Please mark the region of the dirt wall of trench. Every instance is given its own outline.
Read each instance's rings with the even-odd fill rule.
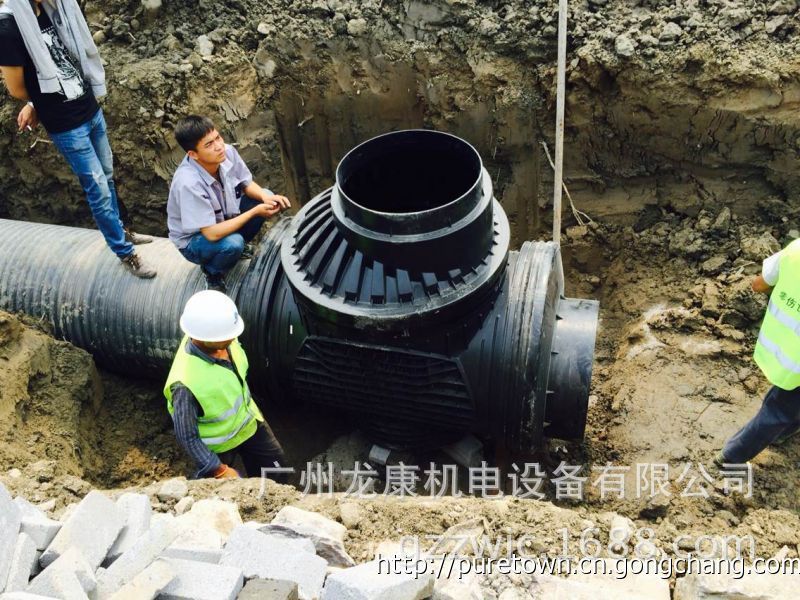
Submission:
[[[86,11],[107,65],[110,93],[103,105],[110,126],[119,190],[139,229],[163,235],[169,178],[182,155],[172,137],[171,126],[189,111],[210,114],[240,151],[260,181],[303,202],[331,184],[338,159],[358,142],[391,129],[432,126],[462,136],[477,146],[493,179],[495,192],[511,217],[516,242],[542,234],[551,192],[551,172],[539,143],[552,143],[555,18],[552,6],[539,3],[440,0],[431,3],[324,0],[253,2],[242,0],[223,4],[166,1],[158,14],[145,13],[138,2],[86,2]],[[789,7],[774,15],[767,4],[593,2],[573,4],[570,20],[565,176],[580,208],[597,218],[630,224],[647,203],[681,211],[684,204],[729,205],[744,215],[753,210],[755,198],[769,197],[796,206],[799,127],[792,115],[800,98],[795,34],[797,12]],[[0,104],[0,217],[92,226],[79,186],[41,132],[16,134],[13,120],[19,103],[4,98]],[[730,5],[742,9],[731,17]]]

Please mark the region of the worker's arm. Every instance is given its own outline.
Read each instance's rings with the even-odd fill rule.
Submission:
[[[193,460],[197,467],[196,477],[213,477],[223,464],[215,453],[210,450],[200,439],[197,425],[198,409],[197,401],[191,391],[182,384],[178,382],[172,385],[173,415],[172,414],[176,438],[179,443]]]
[[[773,287],[768,284],[762,275],[757,275],[754,279],[751,284],[752,289],[754,292],[767,294],[771,293]]]
[[[259,203],[252,208],[232,218],[217,223],[217,216],[222,213],[220,208],[216,210],[205,187],[199,177],[194,179],[184,178],[177,182],[173,182],[170,195],[175,197],[179,210],[182,232],[200,232],[209,242],[215,242],[239,230],[251,219],[257,217],[269,217],[281,210],[279,206],[273,208],[263,203]]]
[[[753,291],[759,293],[770,294],[772,290],[777,283],[780,275],[780,261],[781,251],[766,258],[763,262],[761,274],[754,278],[751,285]]]
[[[286,209],[292,207],[287,197],[280,195],[273,194],[260,186],[256,182],[252,181],[243,189],[244,194],[251,198],[272,206],[278,206],[282,209]]]
[[[236,232],[244,226],[247,222],[256,217],[263,217],[267,218],[272,216],[281,210],[280,205],[271,206],[265,203],[258,204],[246,212],[232,218],[200,229],[200,231],[207,240],[214,242]]]
[[[24,82],[23,66],[0,66],[4,82],[7,89],[11,96],[20,100],[27,101],[30,99]]]
[[[234,146],[226,146],[226,155],[231,162],[231,167],[228,173],[228,177],[231,177],[237,189],[241,189],[246,196],[250,198],[264,203],[273,207],[277,206],[280,210],[290,208],[290,203],[287,197],[274,194],[270,191],[263,188],[254,181],[252,174],[244,161]]]

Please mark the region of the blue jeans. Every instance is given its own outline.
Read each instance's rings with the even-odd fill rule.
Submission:
[[[800,388],[789,391],[773,386],[766,395],[758,412],[744,427],[727,441],[722,452],[726,462],[740,464],[747,462],[776,440],[792,433],[800,427]]]
[[[120,217],[117,196],[113,176],[113,154],[108,140],[106,125],[102,110],[98,110],[90,121],[74,129],[59,133],[51,133],[50,137],[58,151],[62,154],[81,183],[95,221],[107,244],[116,255],[122,258],[134,252],[133,245],[125,240],[125,235]]]
[[[244,245],[255,237],[265,220],[262,216],[250,220],[235,233],[229,235],[215,242],[210,241],[201,233],[197,233],[192,236],[186,246],[180,250],[183,256],[192,263],[199,264],[208,273],[215,276],[224,275],[235,265],[240,258],[244,249]],[[240,201],[240,212],[245,212],[260,202],[243,195]]]

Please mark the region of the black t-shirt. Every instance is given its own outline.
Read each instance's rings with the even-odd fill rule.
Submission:
[[[61,73],[59,78],[69,86],[74,86],[83,94],[69,101],[63,93],[42,94],[34,64],[28,53],[16,22],[11,15],[0,16],[0,66],[22,66],[25,86],[42,124],[48,132],[53,133],[68,131],[86,123],[95,115],[99,107],[90,87],[84,80],[79,67],[66,49],[46,12],[42,9],[38,17],[39,26],[46,45],[57,68]]]

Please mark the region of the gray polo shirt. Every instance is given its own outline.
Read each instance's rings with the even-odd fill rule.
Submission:
[[[188,244],[190,238],[204,228],[234,217],[240,214],[240,198],[237,197],[236,190],[240,185],[247,186],[252,182],[252,175],[237,151],[234,147],[226,144],[226,160],[220,165],[219,174],[222,184],[194,160],[187,155],[179,165],[172,179],[167,207],[169,238],[180,250]]]

